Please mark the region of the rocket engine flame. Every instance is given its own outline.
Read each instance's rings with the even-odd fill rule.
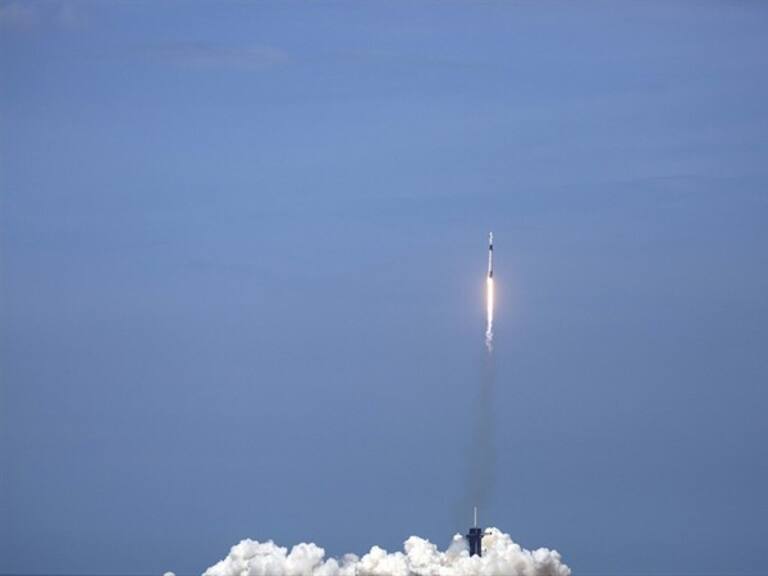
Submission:
[[[487,306],[487,324],[485,336],[487,349],[489,353],[493,351],[493,326],[494,304],[494,281],[492,277],[488,277],[487,280],[486,294]]]
[[[493,349],[493,325],[494,303],[494,290],[493,267],[493,233],[491,232],[489,235],[488,267],[486,294],[487,313],[486,342],[486,346],[490,354]]]

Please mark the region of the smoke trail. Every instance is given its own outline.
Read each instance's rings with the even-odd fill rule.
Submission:
[[[496,452],[495,441],[494,395],[495,381],[495,359],[491,345],[484,356],[473,408],[472,425],[466,474],[465,491],[460,511],[462,521],[469,521],[471,512],[474,506],[478,506],[481,516],[488,509],[495,484]]]
[[[427,540],[414,536],[405,541],[403,552],[390,553],[375,545],[360,558],[353,554],[347,554],[340,559],[326,558],[324,549],[312,543],[296,544],[290,551],[270,541],[263,543],[251,540],[244,540],[232,547],[228,556],[205,571],[203,576],[498,576],[570,576],[571,572],[557,551],[544,548],[531,551],[522,548],[503,532],[493,528],[488,530],[483,538],[483,557],[469,556],[466,542],[462,536],[457,534],[446,551],[441,551]]]

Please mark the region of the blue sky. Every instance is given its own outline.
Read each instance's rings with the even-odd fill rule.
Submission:
[[[365,552],[373,543],[396,549],[412,533],[443,545],[472,518],[464,508],[472,422],[484,366],[484,280],[487,231],[495,232],[497,299],[494,402],[495,490],[480,520],[505,530],[526,547],[555,546],[577,573],[760,573],[767,532],[768,266],[767,7],[760,2],[520,3],[486,2],[346,3],[2,2],[0,16],[0,573],[200,573],[243,537],[317,542],[333,554]]]

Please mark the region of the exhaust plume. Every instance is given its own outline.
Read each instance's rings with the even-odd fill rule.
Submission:
[[[463,515],[474,506],[478,506],[481,510],[486,510],[493,492],[495,478],[496,452],[494,442],[495,429],[494,406],[495,363],[493,345],[494,295],[493,234],[488,235],[488,266],[486,280],[486,305],[487,321],[485,335],[485,343],[487,350],[481,372],[476,393],[468,458],[467,478],[465,484],[464,497],[461,503],[461,514]]]
[[[488,277],[487,280],[486,296],[487,304],[487,324],[485,336],[486,340],[486,346],[490,354],[493,350],[493,324],[494,302],[494,281],[492,277]]]
[[[489,235],[488,266],[486,293],[487,319],[485,338],[486,338],[486,344],[489,354],[493,352],[493,326],[494,304],[494,289],[493,266],[493,234],[492,231]]]
[[[359,558],[353,554],[344,555],[341,559],[326,558],[324,549],[312,543],[299,543],[289,550],[270,541],[263,543],[247,539],[232,547],[228,556],[205,571],[203,576],[501,576],[571,576],[571,571],[557,551],[544,548],[530,551],[523,548],[498,529],[492,528],[487,530],[483,538],[483,556],[469,556],[466,540],[458,533],[446,551],[441,551],[427,540],[414,536],[404,542],[404,551],[390,553],[378,546],[373,546],[368,553]]]

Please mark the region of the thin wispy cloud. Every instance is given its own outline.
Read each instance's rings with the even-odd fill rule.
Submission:
[[[25,26],[23,27],[34,25],[38,19],[37,11],[33,4],[18,2],[0,2],[0,26],[8,27]]]
[[[38,3],[17,1],[4,2],[0,0],[0,27],[8,28],[27,29],[47,24],[62,28],[75,28],[80,27],[83,21],[81,11],[78,3],[64,0],[55,2]]]
[[[229,46],[200,42],[180,43],[156,48],[155,52],[162,58],[181,65],[205,67],[218,67],[248,69],[265,69],[286,63],[289,59],[288,54],[284,51],[276,47],[263,45],[243,46]]]

